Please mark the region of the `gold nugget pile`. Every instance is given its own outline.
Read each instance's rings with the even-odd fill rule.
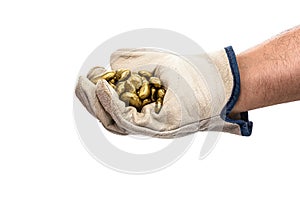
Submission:
[[[121,68],[115,71],[110,71],[103,74],[99,77],[95,77],[92,81],[95,85],[99,79],[105,79],[109,83],[111,87],[115,89],[118,94],[120,99],[125,102],[126,106],[134,106],[139,113],[145,105],[155,102],[155,112],[158,113],[160,112],[163,102],[164,94],[165,96],[166,91],[162,85],[161,80],[158,78],[153,76],[151,72],[144,70],[139,71],[138,73],[129,71],[131,70]]]

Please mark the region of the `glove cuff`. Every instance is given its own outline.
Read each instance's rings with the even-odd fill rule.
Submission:
[[[250,136],[252,131],[253,124],[248,118],[248,112],[241,112],[240,115],[240,119],[230,119],[229,114],[233,108],[237,101],[240,93],[240,76],[237,62],[235,54],[232,47],[230,46],[225,48],[231,70],[233,76],[233,80],[234,82],[232,92],[228,102],[227,102],[226,106],[222,109],[221,118],[227,122],[230,123],[238,124],[240,128],[241,134],[243,136]]]

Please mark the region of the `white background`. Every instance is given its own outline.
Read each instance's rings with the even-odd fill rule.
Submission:
[[[172,1],[108,1],[0,1],[0,61],[1,71],[0,85],[1,93],[0,116],[1,120],[0,131],[0,199],[160,199],[255,199],[260,198],[299,199],[300,169],[299,155],[300,151],[300,139],[299,122],[300,102],[295,102],[249,112],[250,118],[254,123],[253,135],[249,137],[240,137],[224,133],[214,151],[205,160],[198,160],[201,144],[201,140],[196,140],[186,155],[169,168],[156,173],[144,175],[131,175],[118,173],[103,166],[93,159],[83,147],[76,133],[72,111],[73,92],[77,74],[86,57],[100,44],[116,34],[133,29],[149,27],[170,29],[184,34],[197,42],[208,51],[218,49],[231,44],[238,53],[284,30],[299,24],[300,17],[298,4],[286,0],[278,2],[254,1],[199,1],[183,1],[179,3]]]

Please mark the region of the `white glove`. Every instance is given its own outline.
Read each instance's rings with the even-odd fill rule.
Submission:
[[[111,57],[111,66],[113,70],[120,68],[128,68],[133,71],[137,71],[143,69],[153,72],[155,76],[160,78],[167,90],[161,111],[158,114],[154,112],[154,103],[144,106],[139,114],[133,106],[125,107],[124,102],[120,101],[118,95],[110,85],[104,80],[100,80],[96,86],[96,93],[102,109],[95,108],[96,112],[103,112],[103,108],[113,120],[121,134],[140,134],[154,137],[171,138],[183,136],[198,131],[212,130],[223,131],[241,135],[251,135],[252,123],[248,121],[247,113],[241,113],[239,120],[231,120],[228,115],[237,100],[239,93],[239,75],[234,53],[231,47],[225,49],[208,55],[202,55],[188,56],[192,60],[197,60],[197,63],[203,63],[203,70],[196,67],[187,60],[180,56],[171,53],[153,50],[154,49],[128,49],[116,51]],[[214,80],[220,80],[220,83],[213,83]],[[100,117],[95,116],[101,121]],[[97,116],[103,116],[101,113]]]

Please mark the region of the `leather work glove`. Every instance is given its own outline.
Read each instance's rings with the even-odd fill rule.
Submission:
[[[139,113],[133,106],[126,107],[124,102],[119,99],[118,95],[112,87],[104,80],[98,81],[95,89],[96,95],[100,103],[100,109],[95,107],[96,103],[87,102],[83,103],[89,110],[93,110],[94,114],[104,125],[108,129],[121,134],[140,134],[154,137],[165,138],[173,138],[182,136],[199,131],[222,131],[247,136],[251,134],[252,126],[252,122],[249,122],[247,112],[241,113],[237,119],[230,119],[228,115],[239,97],[239,75],[238,68],[234,53],[230,46],[220,51],[211,54],[188,56],[183,57],[172,53],[154,50],[155,49],[122,49],[115,52],[111,55],[111,66],[113,70],[121,68],[127,68],[133,71],[143,70],[147,70],[153,73],[157,77],[161,79],[166,90],[162,108],[158,114],[154,112],[155,103],[145,105]],[[100,74],[97,68],[90,71],[88,75],[89,79]],[[103,122],[104,111],[110,123]],[[90,90],[88,94],[94,98],[92,102],[96,102],[94,94]],[[189,61],[193,60],[200,65],[196,66]]]

